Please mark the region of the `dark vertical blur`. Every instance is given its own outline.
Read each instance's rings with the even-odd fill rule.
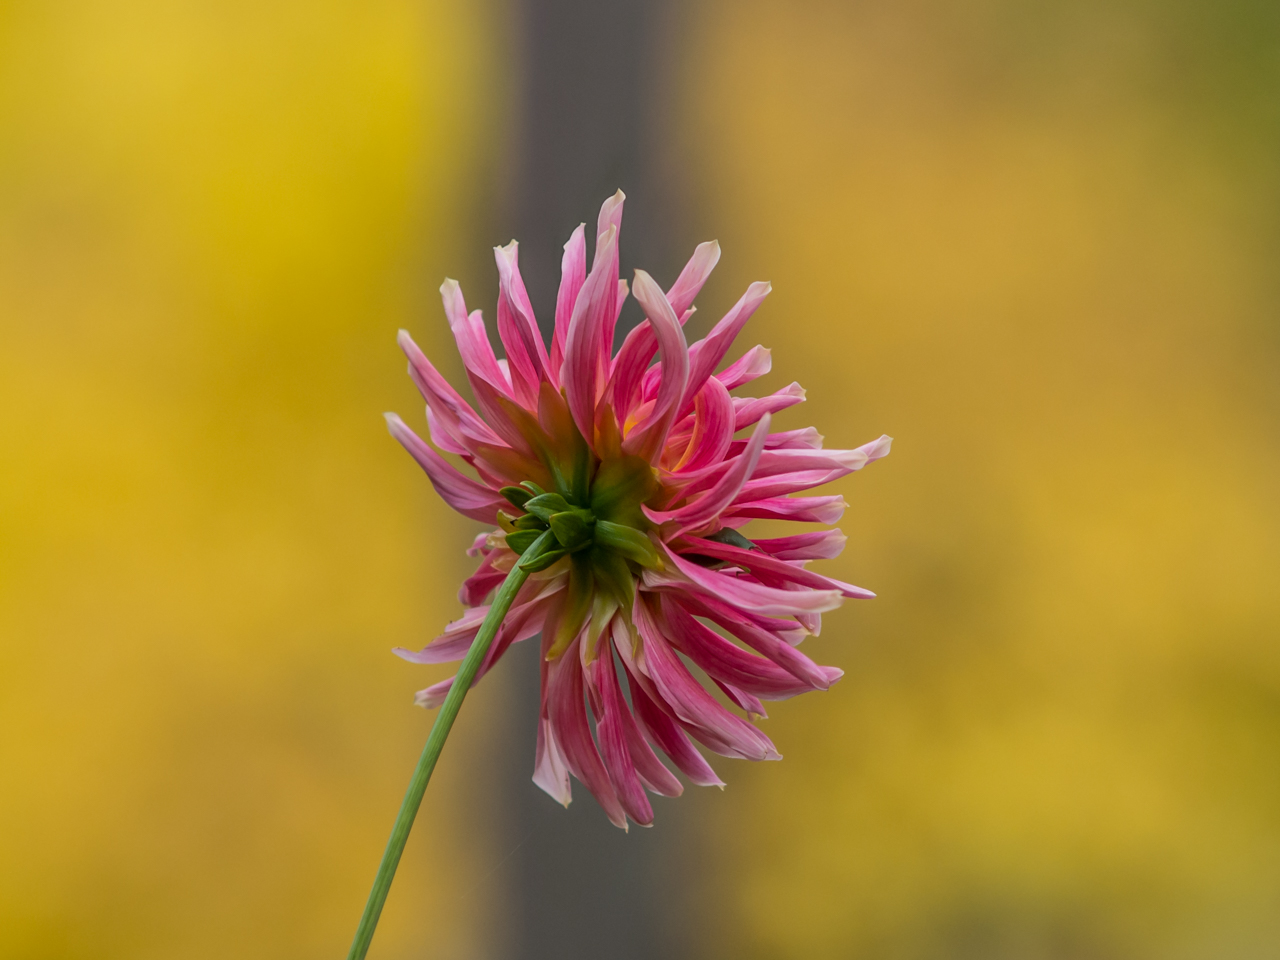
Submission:
[[[562,245],[578,222],[587,221],[590,240],[600,203],[620,187],[628,195],[621,237],[623,277],[640,265],[668,282],[691,246],[671,217],[678,198],[660,153],[662,88],[670,63],[664,4],[646,0],[526,0],[518,5],[512,132],[516,139],[513,189],[508,209],[499,216],[502,235],[519,238],[522,272],[545,332],[550,335]],[[515,850],[502,866],[505,898],[505,955],[522,960],[597,958],[616,960],[679,956],[679,920],[672,908],[679,902],[678,804],[655,802],[658,828],[625,833],[611,825],[585,789],[575,782],[573,804],[565,811],[531,782],[539,701],[537,645],[525,642],[508,654],[504,675],[510,709],[497,733],[500,757],[494,767],[502,799],[498,814],[499,851]],[[623,314],[623,327],[638,319],[631,308]]]

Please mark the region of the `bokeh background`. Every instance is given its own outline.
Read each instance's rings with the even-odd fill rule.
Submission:
[[[654,830],[609,834],[584,789],[567,815],[529,785],[528,664],[514,657],[470,698],[422,812],[371,956],[973,960],[1263,960],[1280,949],[1280,6],[1250,0],[891,2],[510,3],[22,1],[0,4],[0,958],[305,958],[343,955],[430,716],[411,706],[411,692],[444,674],[398,662],[388,648],[420,645],[454,615],[472,524],[450,516],[380,424],[383,409],[421,420],[393,335],[407,326],[447,372],[458,370],[434,290],[450,274],[491,314],[496,285],[487,249],[523,229],[536,307],[549,314],[545,268],[567,232],[618,185],[629,192],[623,261],[669,278],[696,241],[717,236],[726,253],[698,316],[716,319],[751,279],[771,279],[775,291],[741,339],[774,348],[773,387],[798,378],[810,396],[788,425],[817,424],[834,447],[895,435],[894,455],[843,482],[849,550],[828,569],[881,595],[832,614],[811,652],[848,673],[830,693],[780,704],[765,725],[788,759],[780,765],[719,761],[730,788],[660,804]],[[529,872],[562,852],[561,875]]]

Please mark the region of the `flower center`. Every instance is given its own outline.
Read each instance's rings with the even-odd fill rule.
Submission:
[[[521,556],[544,531],[551,530],[557,545],[540,557],[529,569],[543,570],[568,555],[590,554],[581,559],[593,561],[591,565],[618,568],[613,555],[640,567],[661,567],[661,560],[647,532],[652,526],[639,508],[657,492],[658,484],[652,467],[640,457],[626,456],[597,463],[585,498],[576,498],[568,491],[547,491],[531,481],[501,489],[503,495],[522,515],[500,514],[500,522],[507,534],[506,545]]]

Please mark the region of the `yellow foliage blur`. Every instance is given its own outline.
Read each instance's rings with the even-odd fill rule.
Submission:
[[[765,727],[787,758],[780,767],[735,765],[724,800],[703,808],[716,837],[704,883],[706,955],[742,958],[1208,958],[1273,956],[1280,939],[1280,588],[1280,457],[1276,271],[1278,162],[1275,9],[1259,4],[920,3],[713,3],[697,17],[686,76],[685,139],[698,149],[699,221],[726,249],[715,293],[725,303],[749,280],[771,279],[775,292],[747,331],[774,349],[774,387],[798,378],[810,394],[785,425],[816,424],[832,446],[849,447],[886,432],[896,437],[892,456],[841,482],[850,547],[831,571],[880,592],[875,602],[847,605],[805,649],[848,672],[831,693],[778,705]]]
[[[23,958],[317,957],[345,950],[430,718],[410,704],[424,677],[389,655],[393,644],[419,646],[454,614],[465,522],[455,521],[384,429],[381,411],[419,409],[394,340],[445,272],[438,250],[464,227],[489,94],[475,57],[484,27],[477,8],[436,2],[72,2],[4,4],[0,15],[0,723],[0,957]],[[453,956],[472,949],[474,897],[466,897],[470,867],[453,842],[455,764],[429,796],[379,937],[379,956],[419,956],[426,942]],[[442,885],[430,865],[445,859],[455,879]],[[435,347],[442,322],[421,338]]]

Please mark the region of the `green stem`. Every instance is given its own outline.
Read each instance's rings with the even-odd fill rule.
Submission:
[[[465,697],[488,651],[498,628],[528,575],[525,565],[540,555],[555,541],[552,533],[546,530],[524,553],[501,585],[438,713],[398,814],[348,956],[348,960],[364,960],[408,837],[436,763]]]

